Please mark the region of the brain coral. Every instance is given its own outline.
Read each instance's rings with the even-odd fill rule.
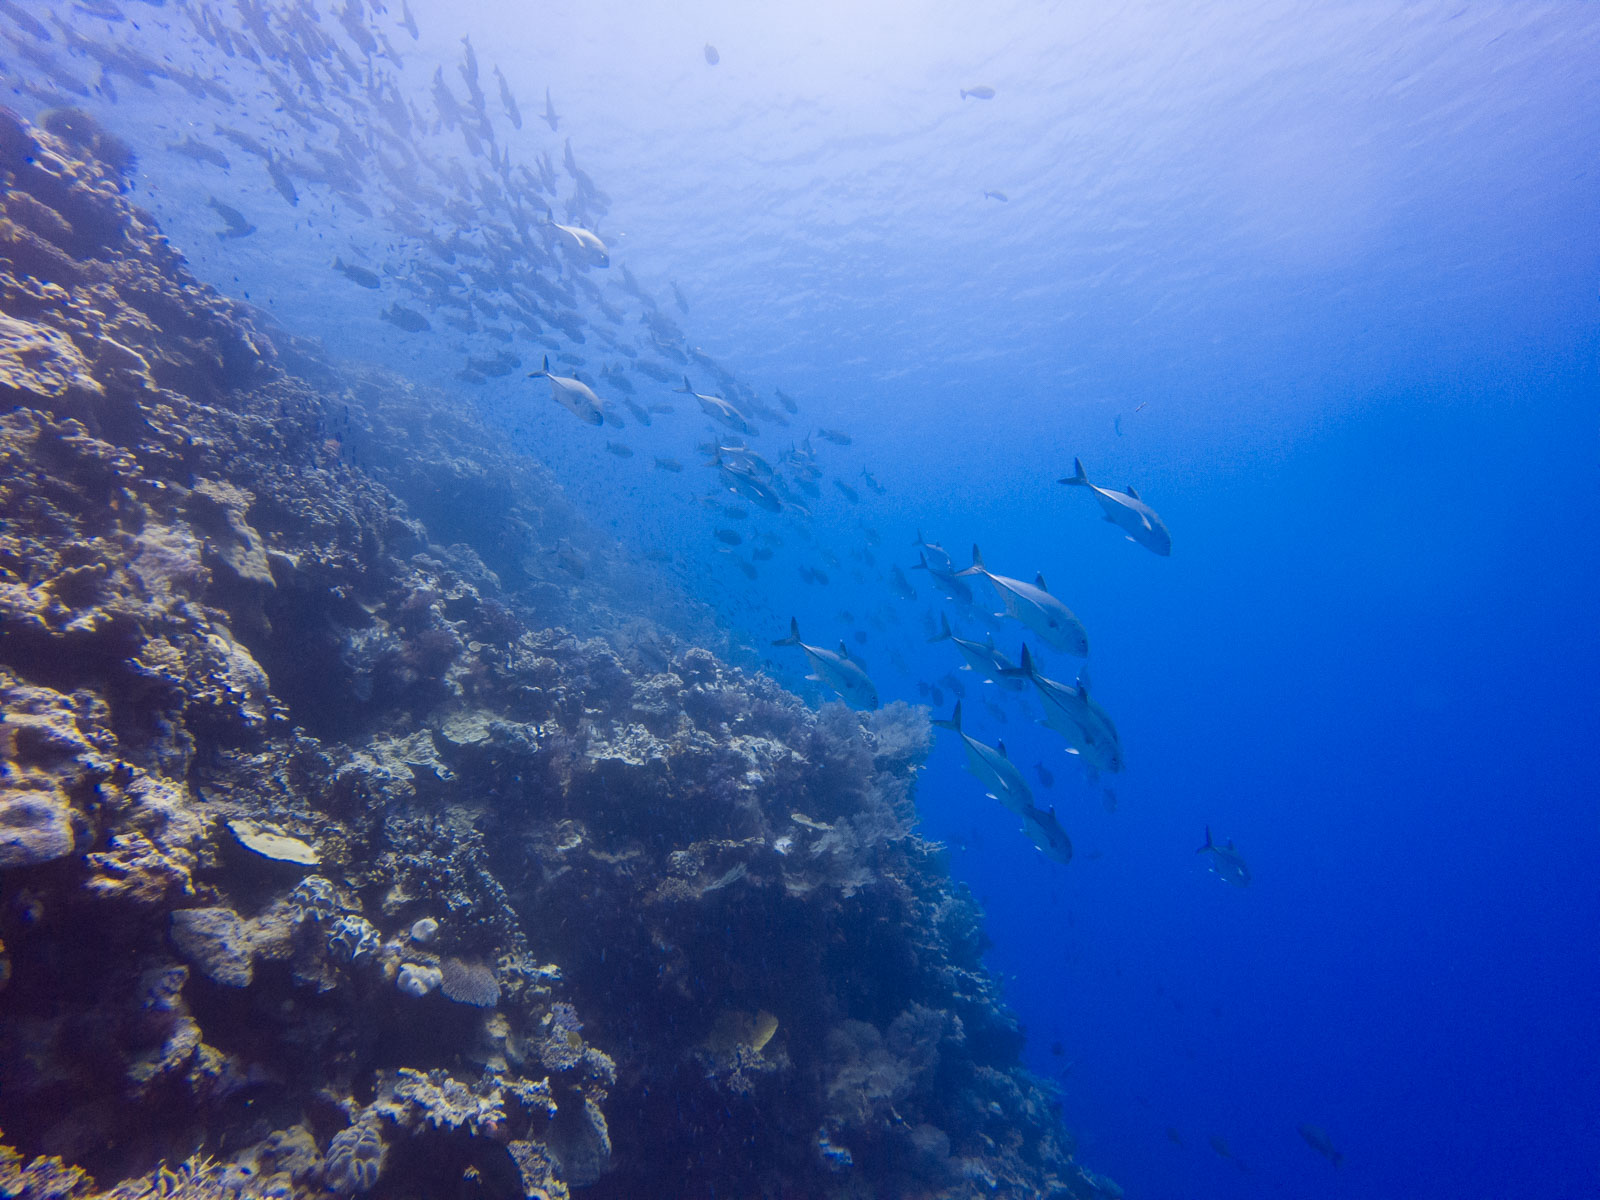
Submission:
[[[329,1190],[340,1193],[366,1192],[376,1184],[381,1169],[383,1147],[376,1131],[371,1125],[361,1124],[343,1130],[330,1140],[324,1167],[324,1182]]]
[[[500,989],[494,971],[480,963],[470,963],[447,957],[441,962],[442,980],[441,990],[451,1000],[479,1007],[491,1007],[497,1004],[500,996]]]

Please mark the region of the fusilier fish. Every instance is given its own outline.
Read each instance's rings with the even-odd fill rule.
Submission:
[[[1003,741],[993,748],[967,734],[961,728],[961,703],[957,701],[950,719],[933,721],[936,726],[954,731],[960,738],[967,755],[968,769],[984,786],[987,794],[1020,815],[1028,808],[1032,807],[1032,794],[1020,772],[1008,759]]]
[[[552,398],[580,419],[592,425],[602,425],[605,419],[603,403],[590,387],[577,378],[555,375],[550,372],[548,356],[544,356],[541,370],[529,374],[528,378],[543,377],[549,381]]]
[[[990,581],[1005,607],[1005,613],[1025,625],[1056,650],[1082,657],[1088,656],[1087,633],[1076,617],[1066,605],[1049,593],[1042,574],[1038,574],[1034,584],[990,573],[984,565],[979,548],[973,544],[973,566],[956,573],[961,576],[982,575]]]
[[[1216,875],[1224,881],[1239,887],[1247,886],[1251,880],[1251,873],[1243,858],[1235,850],[1233,841],[1229,840],[1224,846],[1215,845],[1208,825],[1205,832],[1205,843],[1195,853],[1212,855],[1211,868]]]
[[[992,100],[996,94],[995,89],[987,85],[979,85],[969,89],[961,89],[961,99],[973,98],[981,100]]]
[[[824,683],[849,702],[871,709],[878,708],[878,695],[875,686],[858,660],[851,657],[845,644],[841,641],[837,652],[803,643],[800,638],[797,620],[792,618],[790,637],[773,641],[773,646],[798,646],[806,655],[814,673],[807,678]]]
[[[1171,554],[1171,534],[1158,515],[1146,505],[1131,486],[1123,493],[1093,485],[1089,480],[1080,459],[1074,458],[1075,475],[1057,480],[1061,484],[1089,488],[1102,508],[1106,521],[1122,529],[1129,540],[1144,546],[1158,555],[1167,556]]]
[[[557,131],[559,116],[554,109],[549,88],[547,86],[545,112],[541,114],[542,118],[553,132]]]
[[[381,287],[381,281],[378,275],[370,270],[356,265],[344,263],[341,258],[336,256],[332,264],[333,268],[358,285],[368,289],[375,290]]]

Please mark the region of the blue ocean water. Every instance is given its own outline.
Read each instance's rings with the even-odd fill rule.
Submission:
[[[1600,1196],[1600,812],[1600,493],[1600,175],[1600,11],[1592,5],[806,5],[454,5],[418,0],[416,42],[381,8],[420,111],[436,68],[455,81],[463,34],[507,76],[526,120],[501,136],[525,161],[571,148],[611,202],[599,225],[613,265],[586,275],[616,305],[624,265],[701,352],[770,403],[780,387],[801,411],[751,442],[773,461],[816,428],[848,431],[848,447],[811,436],[824,476],[809,518],[718,510],[698,446],[709,430],[667,383],[635,377],[638,399],[679,408],[621,432],[581,426],[521,370],[478,384],[456,379],[466,357],[493,349],[463,330],[408,336],[378,318],[419,248],[378,215],[367,220],[310,183],[291,208],[247,154],[222,173],[162,149],[220,123],[293,133],[280,98],[196,40],[176,9],[128,4],[137,33],[78,9],[59,16],[92,37],[124,36],[237,83],[231,111],[102,76],[93,105],[142,155],[135,189],[203,277],[349,357],[384,360],[453,393],[541,460],[623,547],[713,608],[740,655],[820,701],[797,652],[770,647],[796,616],[808,642],[847,645],[868,665],[882,695],[948,712],[961,686],[967,732],[1006,748],[1075,841],[1071,865],[1047,861],[970,775],[946,734],[921,777],[922,827],[986,906],[993,965],[1028,1032],[1029,1065],[1057,1078],[1082,1159],[1138,1197]],[[926,641],[936,613],[1015,658],[1026,636],[975,579],[976,606],[944,603],[915,564],[918,531],[965,565],[973,542],[996,573],[1047,580],[1089,630],[1094,695],[1116,717],[1127,767],[1093,782],[1038,720],[1037,700],[978,682],[949,644]],[[1136,487],[1174,533],[1170,560],[1125,541],[1081,491],[1057,485],[1077,456],[1098,484]],[[1250,863],[1250,886],[1229,887],[1195,853],[1209,828]],[[257,234],[219,242],[211,195],[249,215]],[[329,269],[335,253],[383,273],[369,292]],[[1345,1159],[1335,1168],[1296,1133],[1303,1122],[1324,1128]],[[1045,650],[1041,665],[1070,682],[1079,662]],[[562,121],[554,132],[536,119],[548,86]],[[672,368],[716,391],[701,359]],[[620,356],[588,346],[590,377]],[[914,601],[894,595],[892,565],[916,587]]]

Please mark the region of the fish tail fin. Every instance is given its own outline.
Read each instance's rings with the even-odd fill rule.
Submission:
[[[686,374],[683,378],[683,387],[673,389],[676,393],[692,394],[692,387]]]
[[[972,555],[973,559],[972,567],[954,573],[958,576],[969,576],[984,573],[986,569],[978,545],[974,542]]]
[[[1067,485],[1088,486],[1089,481],[1080,459],[1075,456],[1074,463],[1074,476],[1059,479],[1058,483]]]
[[[772,641],[772,645],[777,646],[781,646],[800,645],[800,640],[797,619],[792,617],[790,625],[790,633],[788,637]]]
[[[1209,824],[1205,828],[1205,844],[1201,847],[1197,849],[1196,853],[1204,853],[1214,849],[1214,843],[1209,828]]]
[[[1035,672],[1032,657],[1027,645],[1023,643],[1020,654],[1019,666],[1014,668],[1001,668],[997,673],[1003,676],[1034,678]]]
[[[939,634],[927,639],[929,643],[935,643],[944,640],[952,639],[953,635],[947,616],[941,612],[940,617],[941,630]]]
[[[919,563],[912,567],[911,569],[918,569],[929,570],[925,554],[919,554]]]
[[[549,375],[549,368],[548,355],[544,355],[541,368],[539,370],[529,373],[528,378],[544,377]]]
[[[951,715],[948,719],[935,719],[932,723],[942,728],[949,729],[959,733],[961,729],[961,703],[958,699]]]

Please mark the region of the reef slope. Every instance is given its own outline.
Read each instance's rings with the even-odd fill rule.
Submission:
[[[767,678],[742,672],[643,613],[676,603],[590,535],[545,474],[449,406],[371,368],[335,367],[259,313],[203,287],[119,186],[124,152],[81,115],[61,114],[44,131],[0,111],[0,704],[0,1195],[15,1196],[686,1196],[1083,1196],[1101,1184],[1073,1163],[1049,1093],[1016,1064],[1021,1037],[982,966],[979,912],[913,830],[913,780],[929,743],[925,713],[899,704],[865,717],[835,705],[813,713]]]

